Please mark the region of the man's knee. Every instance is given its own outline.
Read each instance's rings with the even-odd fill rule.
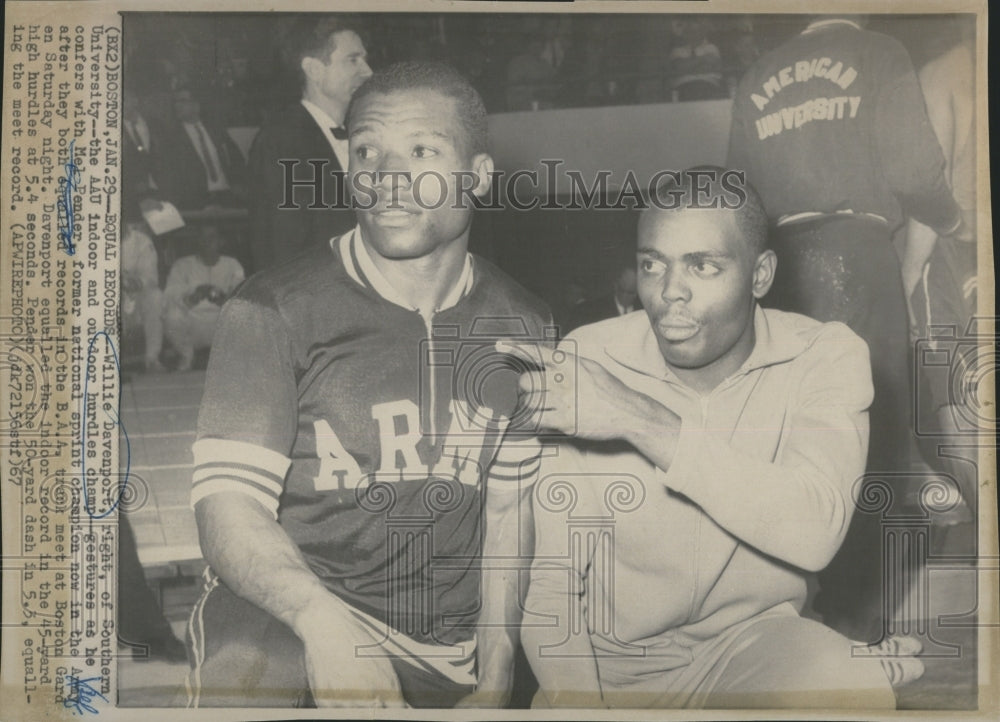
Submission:
[[[859,645],[820,623],[798,617],[787,617],[765,620],[751,627],[738,643],[743,649],[729,662],[711,706],[742,706],[788,708],[840,708],[895,709],[895,695],[878,658],[857,656],[855,649]]]

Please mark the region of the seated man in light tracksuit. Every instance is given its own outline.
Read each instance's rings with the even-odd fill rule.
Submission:
[[[544,393],[536,422],[567,435],[544,459],[534,495],[536,546],[522,629],[523,646],[540,685],[535,706],[673,707],[896,707],[892,684],[921,674],[913,639],[889,640],[889,659],[800,614],[806,598],[806,576],[823,568],[838,550],[854,510],[853,489],[864,471],[872,387],[867,345],[845,325],[759,307],[774,278],[776,255],[766,248],[767,220],[755,190],[716,168],[709,195],[730,201],[705,209],[705,177],[680,174],[657,192],[664,202],[645,211],[638,232],[638,291],[644,310],[577,329],[559,350],[522,350],[543,366],[521,376],[523,393]]]

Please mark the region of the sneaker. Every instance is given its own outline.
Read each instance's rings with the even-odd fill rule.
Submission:
[[[876,644],[865,645],[859,644],[854,651],[855,656],[878,657],[893,688],[899,687],[914,682],[924,674],[925,668],[921,660],[916,657],[922,649],[922,643],[916,637],[895,635],[886,638]]]

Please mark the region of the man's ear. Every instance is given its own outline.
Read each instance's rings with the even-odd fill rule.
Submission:
[[[777,264],[777,259],[773,250],[768,249],[759,254],[755,262],[753,280],[752,290],[754,298],[760,299],[766,295],[773,283]]]
[[[478,198],[484,198],[490,190],[492,182],[492,176],[494,169],[494,162],[491,156],[487,153],[480,153],[473,156],[471,167],[476,176],[476,184],[472,190]]]
[[[300,66],[306,78],[310,80],[315,80],[320,65],[321,67],[323,62],[316,58],[310,56],[306,56],[302,58]]]

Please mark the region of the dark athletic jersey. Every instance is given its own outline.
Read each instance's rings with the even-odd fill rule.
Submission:
[[[897,227],[906,214],[946,234],[958,227],[959,213],[944,175],[944,157],[928,119],[920,86],[906,50],[898,41],[881,34],[864,30],[846,19],[830,19],[814,23],[802,33],[762,57],[744,74],[735,95],[727,167],[747,171],[747,178],[759,192],[773,221],[813,213],[873,214],[886,220],[890,228]]]
[[[422,644],[456,644],[473,638],[478,606],[483,490],[504,494],[535,482],[541,445],[519,417],[516,364],[494,350],[498,337],[544,340],[552,325],[545,305],[487,261],[468,255],[462,279],[429,324],[396,295],[368,257],[357,228],[286,265],[252,277],[224,307],[215,336],[199,421],[192,503],[217,491],[237,490],[250,495],[271,510],[324,584],[353,608]]]

